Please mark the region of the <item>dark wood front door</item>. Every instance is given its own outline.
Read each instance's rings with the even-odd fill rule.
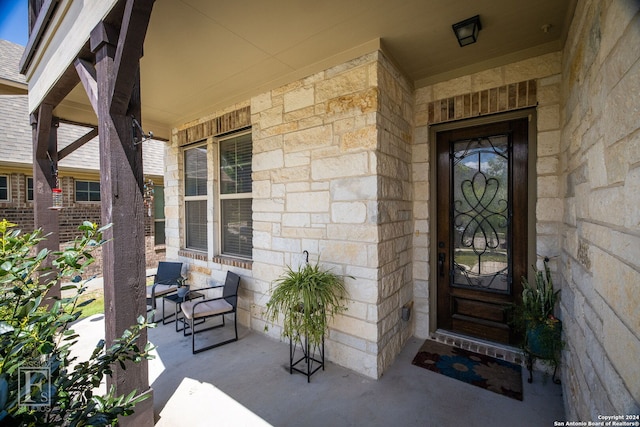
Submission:
[[[527,192],[528,138],[528,118],[514,120],[436,133],[437,153],[437,250],[436,254],[437,282],[437,328],[492,341],[513,344],[516,338],[509,327],[505,308],[521,294],[521,279],[527,272],[528,197]]]

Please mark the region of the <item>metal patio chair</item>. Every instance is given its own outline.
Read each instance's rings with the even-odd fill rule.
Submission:
[[[151,307],[151,310],[155,310],[157,306],[156,299],[163,296],[176,292],[181,285],[183,284],[185,279],[182,275],[182,269],[183,263],[179,262],[168,262],[162,261],[158,263],[157,273],[154,276],[154,283],[146,287],[146,291],[147,305]],[[164,321],[164,314],[163,312],[160,320]]]
[[[228,271],[226,277],[224,285],[217,284],[208,288],[196,290],[201,292],[211,289],[223,287],[222,297],[200,300],[189,300],[181,304],[185,324],[183,332],[185,336],[191,335],[192,339],[192,353],[194,354],[226,344],[238,340],[237,319],[237,296],[240,279],[235,273]],[[195,339],[196,334],[225,326],[225,315],[233,313],[233,318],[235,337],[200,348],[196,348]],[[212,326],[206,326],[205,320],[214,317],[222,317],[222,322]],[[201,329],[196,329],[196,326],[205,324]]]

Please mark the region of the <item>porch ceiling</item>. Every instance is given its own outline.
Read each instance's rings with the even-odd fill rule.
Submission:
[[[141,63],[143,114],[144,126],[159,136],[168,137],[171,128],[270,89],[303,77],[375,49],[380,45],[417,87],[560,49],[575,5],[575,0],[399,0],[280,0],[276,1],[248,0],[227,1],[195,0],[157,0],[152,13]],[[450,25],[477,14],[481,17],[482,27],[477,44],[459,48]],[[91,114],[81,113],[85,105],[91,111],[82,87],[77,87],[58,108],[57,114],[67,118],[92,122]],[[547,33],[541,28],[550,25]]]

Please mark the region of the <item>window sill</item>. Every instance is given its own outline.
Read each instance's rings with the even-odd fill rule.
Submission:
[[[236,267],[248,270],[252,270],[252,261],[246,259],[229,257],[225,256],[214,256],[210,261],[218,264]],[[178,256],[193,259],[201,261],[207,261],[209,260],[206,253],[193,250],[185,249],[179,249]]]
[[[219,264],[232,266],[249,270],[253,269],[252,268],[252,261],[244,259],[220,256],[214,256],[212,261]]]
[[[178,253],[178,255],[182,257],[194,259],[202,261],[207,261],[207,254],[203,252],[200,252],[192,250],[184,249],[180,249]]]

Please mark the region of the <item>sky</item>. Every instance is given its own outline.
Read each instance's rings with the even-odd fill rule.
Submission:
[[[28,35],[27,22],[28,18],[27,9],[28,0],[0,0],[0,39],[8,40],[19,45],[26,46],[28,39]]]

